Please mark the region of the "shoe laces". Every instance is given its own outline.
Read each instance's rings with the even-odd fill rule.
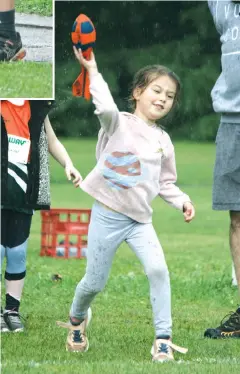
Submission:
[[[83,342],[83,338],[80,330],[72,330],[72,337],[74,342],[77,343],[81,343]]]
[[[235,327],[236,323],[239,323],[240,325],[240,314],[235,311],[230,311],[222,320],[220,324],[220,328],[223,327],[225,328],[232,327],[230,328]]]
[[[164,339],[158,339],[157,344],[157,353],[161,353],[170,354],[172,350],[180,353],[185,354],[187,353],[188,349],[183,347],[178,346],[175,344],[170,340]]]
[[[84,340],[82,332],[80,330],[80,325],[78,325],[78,328],[76,328],[77,326],[72,325],[70,322],[65,323],[65,322],[58,321],[56,322],[58,326],[71,330],[72,336],[72,338],[73,342],[78,343],[82,343]]]
[[[163,353],[168,355],[170,353],[170,349],[171,349],[169,345],[164,343],[160,343],[157,350],[157,353]]]

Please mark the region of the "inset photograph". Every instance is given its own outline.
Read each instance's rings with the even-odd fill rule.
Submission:
[[[15,0],[1,0],[0,5],[0,98],[35,98],[52,99],[54,96],[54,86],[53,73],[54,55],[53,51],[54,43],[53,30],[54,4],[53,0]]]

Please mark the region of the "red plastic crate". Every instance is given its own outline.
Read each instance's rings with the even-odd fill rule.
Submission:
[[[41,211],[41,247],[40,256],[47,256],[59,258],[80,258],[85,257],[83,254],[83,248],[87,248],[87,236],[91,213],[90,209],[52,209],[45,211]]]

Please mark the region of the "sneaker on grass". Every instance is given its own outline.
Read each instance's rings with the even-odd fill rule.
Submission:
[[[220,326],[219,326],[215,328],[210,328],[205,331],[204,336],[205,337],[216,339],[219,338],[240,338],[240,308],[238,308],[236,312],[231,312],[226,316],[225,316],[221,322]]]
[[[21,60],[25,57],[26,53],[25,49],[22,47],[22,43],[20,35],[17,31],[16,34],[16,38],[14,39],[10,39],[6,36],[0,34],[0,62],[6,61],[7,62]]]
[[[21,320],[22,318],[18,312],[14,311],[5,311],[3,315],[4,320],[6,324],[8,327],[9,331],[16,332],[23,332],[24,330],[24,326]]]
[[[164,362],[173,361],[174,360],[173,351],[177,351],[181,353],[186,354],[188,350],[188,349],[181,347],[178,346],[172,343],[171,339],[155,339],[154,343],[151,350],[152,359],[154,362],[158,362],[162,363]]]
[[[69,322],[65,323],[63,322],[57,321],[57,325],[61,327],[66,328],[69,330],[66,343],[66,349],[67,351],[76,352],[82,352],[82,353],[87,351],[89,347],[89,342],[86,334],[86,330],[90,322],[92,315],[91,308],[89,308],[87,317],[85,318],[83,322],[78,325],[74,325]]]

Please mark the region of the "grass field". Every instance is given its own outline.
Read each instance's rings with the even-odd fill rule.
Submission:
[[[16,10],[17,12],[26,13],[33,13],[38,14],[44,16],[48,16],[52,15],[52,0],[16,0]]]
[[[18,335],[5,334],[2,338],[2,373],[7,374],[14,373],[55,374],[80,374],[100,373],[105,374],[120,373],[133,374],[142,373],[146,374],[157,373],[167,369],[167,373],[211,373],[239,373],[240,357],[239,340],[216,341],[203,339],[203,332],[208,327],[216,327],[224,316],[231,310],[235,310],[238,302],[237,289],[231,286],[231,262],[228,245],[228,215],[224,212],[214,212],[211,208],[211,191],[214,156],[214,145],[176,142],[176,152],[179,181],[179,186],[190,195],[196,206],[196,219],[189,225],[184,223],[182,215],[159,199],[155,200],[153,204],[154,212],[153,221],[166,255],[170,272],[172,289],[173,339],[175,343],[190,348],[187,355],[174,354],[177,362],[160,365],[151,363],[150,350],[154,335],[148,289],[148,282],[138,261],[128,247],[124,243],[119,249],[114,261],[109,281],[105,289],[95,300],[92,306],[93,318],[89,329],[90,349],[86,354],[72,354],[65,351],[66,331],[56,326],[55,320],[67,320],[69,308],[76,285],[84,274],[85,260],[68,260],[40,257],[40,216],[37,212],[34,217],[29,246],[27,270],[27,274],[21,310],[23,315],[28,317],[26,323],[26,331]],[[76,190],[66,181],[62,169],[52,160],[52,207],[67,207],[82,208],[91,207],[92,199],[80,190]],[[65,140],[64,144],[84,177],[94,165],[94,152],[95,140]],[[51,275],[55,273],[60,273],[63,278],[61,283],[51,282]]]
[[[23,61],[24,62],[8,63],[0,63],[1,74],[0,75],[0,97],[5,98],[53,98],[52,87],[52,65],[46,62],[42,63],[35,62]]]

